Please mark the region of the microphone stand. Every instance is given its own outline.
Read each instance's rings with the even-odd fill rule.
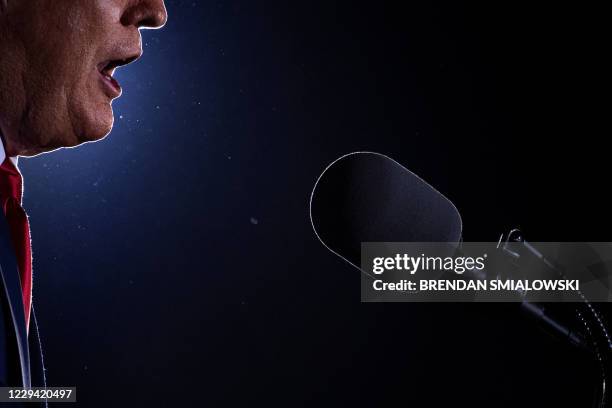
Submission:
[[[600,379],[593,408],[610,408],[609,393],[607,389],[607,377],[610,363],[612,359],[612,341],[608,330],[598,310],[582,293],[578,291],[581,301],[577,305],[574,311],[577,324],[584,328],[583,333],[576,332],[560,323],[548,314],[543,306],[523,300],[521,304],[521,308],[560,336],[568,340],[571,344],[589,352],[595,357],[600,368]],[[539,251],[525,240],[521,232],[517,229],[513,229],[506,236],[502,234],[498,242],[497,249],[514,262],[529,256],[534,257],[552,271],[561,276],[563,275],[559,268]]]

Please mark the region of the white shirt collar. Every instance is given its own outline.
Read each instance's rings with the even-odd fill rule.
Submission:
[[[6,155],[2,139],[0,137],[0,164],[5,161]],[[11,162],[17,167],[18,161],[18,157],[16,156],[12,157],[10,157]]]

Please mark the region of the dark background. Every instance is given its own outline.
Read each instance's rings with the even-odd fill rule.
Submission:
[[[104,142],[19,161],[26,180],[25,205],[30,215],[34,245],[35,297],[50,385],[77,385],[80,406],[249,406],[259,404],[290,406],[385,406],[588,407],[597,371],[574,352],[515,313],[516,305],[462,304],[360,304],[358,272],[325,250],[312,233],[308,213],[308,198],[318,174],[336,157],[355,150],[371,150],[388,154],[435,186],[455,203],[463,215],[465,239],[495,241],[501,233],[520,226],[531,241],[610,240],[609,156],[604,66],[603,11],[590,4],[415,2],[404,4],[328,0],[307,2],[247,1],[220,2],[168,1],[169,21],[164,30],[143,32],[145,57],[117,73],[125,92],[115,105],[116,127]]]

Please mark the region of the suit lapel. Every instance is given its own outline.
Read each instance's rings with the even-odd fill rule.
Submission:
[[[31,372],[31,385],[34,387],[46,387],[46,378],[42,348],[38,326],[34,307],[32,307],[29,334],[28,339],[29,345]]]
[[[0,276],[8,302],[15,330],[19,354],[23,386],[27,387],[31,387],[30,362],[27,331],[25,325],[25,316],[23,308],[23,301],[21,287],[17,265],[14,254],[15,253],[10,239],[10,234],[7,222],[3,212],[0,208]]]

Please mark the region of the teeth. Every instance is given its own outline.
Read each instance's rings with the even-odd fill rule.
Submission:
[[[102,76],[106,79],[110,81],[114,80],[113,79],[112,75],[106,72],[100,72]]]

